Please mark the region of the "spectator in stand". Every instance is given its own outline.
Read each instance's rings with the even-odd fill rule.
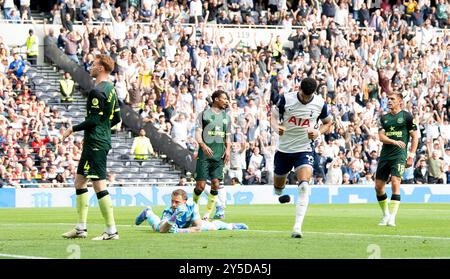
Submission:
[[[243,176],[243,171],[245,168],[245,162],[244,158],[245,152],[245,147],[246,145],[244,141],[240,142],[233,142],[232,145],[230,155],[230,161],[228,171],[228,177],[232,178],[234,177],[240,180],[242,180]]]
[[[186,143],[188,136],[188,128],[186,118],[184,114],[183,113],[179,114],[177,113],[171,117],[170,121],[172,125],[171,135],[174,141],[175,142],[186,148]]]
[[[70,102],[74,101],[73,96],[72,98],[73,91],[74,93],[75,82],[73,81],[69,72],[65,72],[64,75],[64,79],[62,79],[59,81],[61,96],[61,102]]]
[[[431,142],[430,140],[427,144],[428,158],[428,172],[429,174],[428,179],[428,183],[433,184],[443,184],[443,177],[445,169],[444,168],[444,164],[443,159],[439,158],[439,154],[437,150],[432,150],[431,147]]]
[[[39,42],[37,37],[34,33],[33,29],[29,29],[29,35],[26,40],[24,45],[26,48],[27,57],[27,61],[32,65],[36,65],[37,63],[37,59],[39,51]]]
[[[241,186],[241,182],[240,181],[237,177],[233,177],[231,180],[231,185],[234,186]]]
[[[41,148],[43,147],[45,148],[47,143],[51,142],[50,141],[50,138],[46,137],[42,138],[40,134],[36,131],[32,132],[32,137],[33,141],[31,142],[31,146],[36,154],[37,153],[38,153]]]
[[[328,166],[328,170],[326,176],[326,184],[333,185],[338,185],[342,184],[343,180],[343,175],[341,167],[342,165],[342,160],[339,158],[335,158]]]
[[[139,129],[139,136],[135,137],[133,141],[130,154],[135,155],[134,159],[139,161],[148,160],[148,156],[150,155],[154,157],[156,155],[151,144],[150,140],[147,136],[146,138],[146,133],[144,128]]]
[[[425,159],[421,159],[418,164],[418,165],[414,171],[414,180],[416,184],[427,184],[429,179],[429,176],[428,167]]]
[[[407,159],[405,171],[403,175],[401,183],[404,184],[414,184],[414,170],[415,170],[414,166],[414,162],[413,158],[409,157]],[[409,164],[409,168],[408,166]]]
[[[301,1],[287,10],[285,1],[209,1],[167,2],[142,1],[143,15],[138,1],[131,1],[128,8],[118,3],[114,9],[109,1],[95,0],[85,14],[87,31],[70,54],[78,55],[78,45],[82,46],[82,53],[86,68],[90,67],[91,57],[98,53],[108,54],[117,61],[116,87],[125,97],[128,90],[128,103],[138,111],[142,109],[150,123],[190,148],[196,146],[189,136],[190,129],[173,121],[175,131],[171,131],[171,119],[177,112],[189,119],[203,110],[210,94],[219,88],[229,91],[231,100],[230,116],[235,127],[243,127],[240,132],[234,128],[232,132],[244,146],[244,153],[252,154],[256,145],[267,158],[271,158],[278,137],[267,123],[271,94],[285,94],[295,90],[304,77],[309,76],[317,79],[320,84],[317,94],[322,94],[337,122],[330,136],[324,136],[316,145],[314,149],[323,148],[323,157],[340,158],[342,170],[354,178],[364,173],[372,173],[377,164],[377,155],[380,149],[376,122],[387,110],[387,93],[395,89],[404,93],[404,108],[416,115],[422,139],[419,149],[426,153],[427,140],[437,141],[428,157],[437,149],[437,161],[445,162],[444,150],[449,147],[448,106],[450,57],[449,50],[450,35],[448,30],[437,28],[448,25],[449,1],[400,1],[391,7],[388,1]],[[0,74],[0,95],[7,122],[4,133],[12,134],[15,128],[8,129],[9,124],[22,128],[25,121],[30,130],[44,132],[49,119],[56,117],[36,96],[27,110],[28,93],[14,95],[14,90],[29,85],[25,75],[20,78],[10,76]],[[272,24],[298,28],[291,37],[294,47],[287,48],[287,37],[280,36],[278,31],[271,29],[265,38],[252,40],[243,39],[217,26],[202,24],[203,20],[221,24],[244,23]],[[53,12],[56,21],[63,19],[74,10],[72,0],[56,6]],[[0,48],[1,63],[8,65],[14,60],[5,43]],[[97,29],[90,23],[95,20],[112,21],[113,25],[103,25]],[[25,132],[13,139],[19,143],[29,141]],[[407,182],[416,172],[410,168],[405,174]],[[135,24],[145,20],[152,21],[152,26]],[[58,125],[65,122],[56,114],[58,118],[52,121]],[[198,23],[193,27],[182,27],[190,21]],[[263,138],[262,143],[248,144],[259,137]],[[161,118],[157,110],[158,106],[165,115]],[[445,178],[443,171],[434,174]],[[413,165],[418,165],[421,159],[417,158]],[[80,1],[80,11],[83,4],[90,1]],[[69,151],[76,156],[80,151]],[[329,178],[330,167],[325,177]],[[76,145],[66,142],[68,147]]]
[[[28,70],[28,66],[26,64],[22,59],[19,53],[15,52],[13,55],[14,60],[10,63],[8,73],[12,76],[10,77],[16,81],[22,77],[27,71]]]
[[[246,171],[244,175],[243,185],[254,185],[259,184],[261,180],[261,176],[260,173],[256,173],[252,166],[249,166]]]
[[[187,180],[186,176],[182,175],[182,177],[181,175],[178,183],[177,186],[188,186],[187,181]]]
[[[82,41],[82,39],[78,31],[72,31],[71,33],[70,31],[66,37],[62,37],[62,41],[63,40],[65,45],[64,50],[65,54],[73,61],[78,64],[79,64],[78,53],[78,49],[79,45]]]

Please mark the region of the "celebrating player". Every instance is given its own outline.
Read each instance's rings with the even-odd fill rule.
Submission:
[[[140,225],[146,220],[155,232],[166,233],[190,233],[203,231],[224,230],[247,230],[249,226],[239,223],[226,223],[218,220],[210,222],[205,220],[201,220],[198,205],[192,201],[188,201],[187,194],[183,189],[176,189],[172,194],[171,206],[165,209],[162,214],[161,219],[154,213],[150,207],[146,208],[139,214],[135,220],[135,225]]]
[[[407,157],[414,158],[418,144],[417,127],[412,114],[401,109],[401,103],[403,100],[401,93],[395,92],[388,95],[388,104],[389,112],[381,117],[379,121],[379,139],[383,144],[376,173],[376,191],[377,199],[382,210],[383,216],[379,225],[395,226],[395,220],[400,202],[400,188],[401,178],[404,172]],[[385,190],[385,184],[391,176],[392,194],[390,203],[388,202]],[[410,151],[407,155],[407,148],[410,136],[411,137],[411,143]]]
[[[92,77],[96,78],[94,89],[90,91],[87,100],[87,115],[84,122],[69,128],[63,133],[63,140],[74,132],[80,131],[84,130],[84,136],[83,149],[77,171],[77,175],[75,181],[77,210],[78,216],[78,223],[74,229],[68,232],[63,234],[63,238],[87,238],[87,229],[86,225],[89,201],[88,196],[87,181],[91,179],[97,196],[101,212],[106,224],[105,232],[100,236],[92,239],[95,240],[115,240],[119,239],[115,224],[111,199],[106,188],[106,177],[107,155],[111,147],[111,128],[121,121],[120,112],[117,96],[114,86],[108,79],[111,72],[114,68],[114,62],[111,57],[104,55],[97,55],[94,62],[90,73]]]
[[[211,107],[199,114],[196,125],[196,140],[199,146],[198,156],[196,166],[196,173],[195,177],[196,181],[193,198],[194,202],[198,204],[199,197],[204,190],[207,180],[210,179],[211,183],[211,190],[209,194],[204,219],[208,219],[214,206],[220,186],[220,182],[224,176],[223,169],[225,164],[229,161],[231,148],[230,133],[230,129],[231,121],[225,110],[228,106],[228,97],[227,93],[221,90],[217,90],[211,95],[212,103]]]
[[[320,137],[324,133],[328,132],[332,124],[332,119],[328,113],[327,106],[323,98],[319,95],[314,94],[317,87],[317,82],[311,78],[304,78],[300,85],[300,91],[274,96],[272,100],[276,105],[278,109],[280,120],[279,132],[280,137],[277,150],[274,156],[274,186],[275,194],[281,195],[285,186],[288,173],[294,168],[299,182],[298,187],[298,203],[296,209],[296,216],[292,236],[294,238],[302,238],[302,225],[309,201],[309,182],[313,174],[314,156],[313,141]],[[286,195],[279,198],[280,202],[287,202],[291,199]],[[319,129],[318,119],[321,119],[322,124]]]

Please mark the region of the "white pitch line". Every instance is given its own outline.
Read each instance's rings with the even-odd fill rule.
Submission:
[[[38,226],[47,225],[66,226],[73,226],[76,224],[72,223],[0,223],[0,226],[10,226],[14,227],[15,226],[19,227],[30,226]],[[116,227],[133,227],[133,225],[117,225],[116,223]],[[102,224],[90,224],[90,226],[105,226]]]
[[[338,232],[325,232],[307,231],[303,233],[307,234],[306,235],[310,234],[325,235],[336,236],[336,235],[352,237],[352,236],[367,237],[397,238],[425,239],[431,240],[450,241],[450,237],[428,236],[411,235],[379,234],[350,233]],[[8,223],[4,223],[0,225],[1,226],[13,226],[22,227],[31,225],[32,226],[52,225],[63,226],[67,226],[74,225],[71,223]],[[290,233],[290,231],[274,230],[248,230],[249,232],[264,233]],[[139,227],[134,225],[116,225],[116,227]],[[91,224],[91,226],[104,226],[99,224]]]
[[[330,235],[352,236],[373,237],[386,237],[407,238],[422,239],[443,240],[450,241],[450,237],[439,237],[429,236],[407,235],[400,235],[378,234],[371,234],[353,233],[331,232],[322,232],[306,231],[308,232],[304,232],[305,235],[309,234]],[[252,232],[274,233],[286,233],[287,231],[265,230],[248,230]]]
[[[1,254],[0,252],[0,257],[19,258],[17,259],[51,259],[53,258],[41,257],[30,256],[22,255],[6,254]]]

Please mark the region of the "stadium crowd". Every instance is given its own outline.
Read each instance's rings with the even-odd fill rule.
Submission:
[[[72,183],[76,172],[76,164],[81,152],[81,141],[72,137],[68,141],[61,142],[61,135],[65,128],[65,123],[70,123],[70,119],[60,115],[58,108],[51,107],[37,97],[32,87],[27,72],[30,67],[19,53],[20,49],[15,47],[10,49],[7,44],[0,38],[0,58],[1,62],[0,71],[0,186],[19,187],[20,184],[26,187],[38,187],[37,183],[50,183],[45,187],[53,187],[55,183]]]
[[[378,118],[387,111],[387,93],[394,90],[403,92],[405,102],[404,109],[412,112],[419,127],[420,137],[418,153],[414,162],[405,170],[404,183],[446,183],[450,177],[450,101],[448,97],[450,86],[450,33],[446,28],[449,22],[450,6],[447,0],[439,0],[431,6],[430,1],[397,1],[394,6],[384,1],[337,1],[331,0],[299,1],[298,5],[287,6],[290,1],[247,1],[243,0],[179,1],[83,1],[59,1],[52,12],[52,22],[63,26],[58,37],[52,29],[48,36],[54,36],[59,47],[72,59],[89,71],[96,53],[110,54],[115,60],[114,80],[120,101],[135,106],[145,122],[153,123],[162,133],[166,133],[181,145],[193,151],[198,149],[194,137],[196,116],[208,105],[208,98],[216,88],[228,91],[231,101],[229,111],[232,121],[232,142],[231,160],[227,168],[228,178],[235,178],[244,184],[272,184],[273,161],[278,135],[271,127],[271,101],[275,95],[296,91],[303,77],[315,77],[320,83],[317,93],[325,98],[335,121],[332,131],[316,142],[315,184],[372,184],[381,147],[378,137]],[[285,36],[274,35],[253,43],[245,42],[225,32],[223,24],[255,24],[282,25]],[[77,149],[77,143],[58,143],[57,137],[47,136],[48,140],[65,151]],[[51,119],[37,113],[36,122],[41,123],[40,130],[45,132]],[[4,131],[0,130],[2,145],[8,140],[8,124],[4,124]],[[83,31],[73,29],[76,20],[82,21]],[[6,113],[14,101],[4,101],[2,97]],[[23,141],[22,136],[15,136],[18,142]],[[295,183],[295,176],[291,176],[290,183]],[[14,89],[14,81],[8,81]]]

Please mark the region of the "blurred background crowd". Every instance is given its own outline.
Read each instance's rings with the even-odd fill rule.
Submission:
[[[186,1],[142,0],[116,1],[58,0],[45,23],[59,25],[58,29],[47,26],[47,33],[68,57],[89,71],[96,54],[105,53],[115,58],[116,67],[112,75],[120,101],[133,106],[143,119],[169,135],[182,146],[194,152],[198,149],[194,134],[197,115],[208,105],[208,98],[217,88],[227,91],[231,100],[229,111],[232,121],[232,155],[226,170],[228,179],[235,178],[242,184],[271,184],[273,179],[273,159],[279,135],[271,127],[271,100],[274,96],[297,90],[302,79],[307,76],[316,78],[320,84],[316,92],[324,97],[335,122],[331,132],[315,142],[316,154],[314,177],[316,184],[372,184],[381,147],[378,137],[378,118],[387,111],[387,92],[401,91],[405,100],[403,108],[413,113],[419,129],[419,148],[414,161],[404,174],[403,183],[448,183],[450,176],[450,142],[449,111],[450,67],[449,25],[450,5],[448,0],[428,1],[360,1],[356,0],[268,1],[236,0]],[[25,183],[29,181],[72,181],[82,142],[74,137],[61,143],[61,131],[70,120],[59,116],[58,112],[39,100],[27,84],[27,65],[16,51],[1,40],[0,45],[0,170],[3,183]],[[243,40],[226,31],[228,27],[250,28],[267,26],[267,35],[262,39]],[[19,17],[29,16],[29,1],[23,1],[15,8],[10,5],[12,1],[3,0],[3,19],[10,19],[14,10]],[[283,30],[282,35],[273,35],[271,25]],[[296,183],[293,174],[289,183]]]

